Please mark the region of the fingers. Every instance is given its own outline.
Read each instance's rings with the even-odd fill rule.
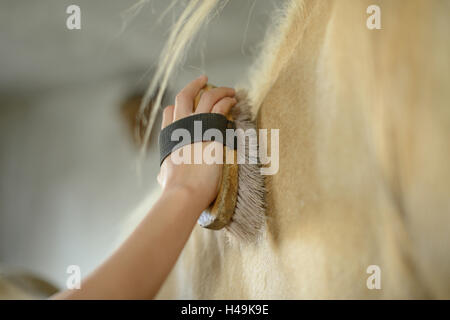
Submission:
[[[181,90],[176,97],[175,102],[174,121],[192,114],[193,108],[193,102],[195,97],[198,93],[205,85],[207,82],[207,77],[203,75],[198,78],[194,80]]]
[[[172,122],[188,116],[193,113],[193,108],[194,100],[202,88],[206,85],[208,78],[203,75],[191,82],[177,94],[175,101],[175,106],[169,106],[165,108],[163,115],[162,128],[164,128]],[[211,112],[226,115],[236,103],[235,95],[235,91],[233,88],[223,87],[214,88],[204,92],[201,97],[195,112],[196,114],[201,113],[207,113]]]
[[[161,129],[165,128],[167,126],[173,122],[174,108],[175,108],[174,105],[168,105],[163,111],[163,116],[162,120]]]
[[[224,98],[223,98],[214,105],[211,112],[214,113],[218,113],[222,114],[226,116],[231,109],[237,102],[237,101],[235,98],[227,97]]]
[[[235,90],[231,88],[223,87],[218,87],[220,88],[215,88],[205,92],[202,94],[197,108],[195,113],[210,113],[214,105],[224,98],[227,97],[233,98],[235,94]]]

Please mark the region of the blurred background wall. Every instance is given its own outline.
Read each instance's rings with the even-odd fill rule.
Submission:
[[[0,265],[34,272],[63,288],[67,277],[66,271],[67,265],[80,265],[83,277],[102,261],[117,244],[118,235],[129,214],[144,196],[155,188],[159,154],[155,145],[151,147],[144,168],[142,182],[136,175],[137,148],[133,143],[126,123],[120,113],[121,104],[131,94],[144,88],[148,83],[155,64],[178,10],[169,12],[158,25],[157,20],[171,2],[166,0],[148,1],[134,20],[124,26],[121,15],[139,0],[40,0],[32,1],[0,0]],[[194,77],[206,72],[213,84],[231,86],[245,83],[246,72],[257,52],[276,7],[282,6],[282,1],[264,0],[230,0],[222,12],[201,34],[202,41],[195,42],[183,68],[173,80],[167,96],[166,105],[171,102],[175,93]],[[71,3],[81,7],[81,30],[67,30],[66,25],[66,9]]]

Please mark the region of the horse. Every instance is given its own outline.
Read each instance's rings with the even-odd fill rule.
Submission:
[[[385,0],[289,0],[271,29],[254,64],[249,71],[249,84],[244,88],[252,105],[258,128],[279,129],[279,172],[266,177],[266,222],[261,238],[245,244],[225,231],[211,231],[197,226],[157,298],[168,299],[403,299],[450,297],[450,150],[448,143],[450,136],[450,43],[448,39],[450,2],[435,0],[389,1]],[[380,28],[369,28],[370,9],[375,4],[380,10]],[[273,146],[269,144],[265,147],[270,155]]]

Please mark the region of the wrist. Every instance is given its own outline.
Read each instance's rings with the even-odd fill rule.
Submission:
[[[163,196],[175,201],[179,204],[183,206],[185,206],[188,204],[193,204],[197,202],[198,202],[198,197],[197,197],[195,188],[185,185],[176,185],[172,186],[166,186],[163,190]]]
[[[193,187],[188,185],[176,185],[172,186],[166,186],[163,190],[162,196],[176,202],[183,207],[191,207],[198,211],[198,215],[200,215],[202,211],[208,207],[209,203],[205,196],[198,192],[198,188]]]

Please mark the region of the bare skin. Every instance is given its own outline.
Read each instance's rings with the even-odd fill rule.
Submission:
[[[184,164],[176,165],[172,162],[171,157],[167,157],[161,166],[158,181],[164,190],[160,197],[140,224],[118,250],[114,252],[111,256],[81,283],[81,290],[68,290],[55,294],[51,299],[149,299],[155,296],[174,265],[180,253],[187,241],[195,224],[201,213],[217,196],[221,176],[222,164]],[[165,108],[163,116],[162,128],[179,119],[192,115],[194,99],[200,90],[207,82],[207,76],[201,76],[190,83],[177,95],[175,104]],[[201,97],[199,104],[195,113],[216,113],[227,114],[236,103],[234,89],[221,87],[209,91]],[[203,147],[208,144],[202,143]]]

